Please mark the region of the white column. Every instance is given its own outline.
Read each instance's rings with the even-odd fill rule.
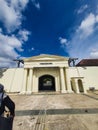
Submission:
[[[66,81],[67,87],[67,92],[69,93],[73,93],[71,86],[70,78],[69,73],[67,68],[65,68]]]
[[[37,93],[38,93],[38,77],[36,77],[35,73],[36,73],[33,68],[33,85],[32,92]]]
[[[26,93],[27,81],[27,69],[24,69],[24,72],[23,83],[21,90],[21,92],[19,93],[24,94]]]
[[[78,83],[77,79],[75,79],[75,83],[76,89],[76,93],[80,93],[79,90]]]
[[[88,93],[87,92],[85,88],[85,83],[84,79],[81,79],[82,81],[84,92],[84,93]]]
[[[58,92],[60,91],[60,85],[58,79],[59,81],[59,77],[55,77],[55,91]]]
[[[66,89],[65,83],[64,74],[63,67],[60,67],[60,77],[61,87],[61,91],[62,93],[66,93],[67,92]]]
[[[33,74],[33,69],[30,68],[29,71],[29,78],[28,83],[27,94],[31,94],[32,92],[32,82],[33,78],[32,80]]]

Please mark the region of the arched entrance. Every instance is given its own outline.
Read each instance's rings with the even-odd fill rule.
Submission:
[[[42,91],[55,91],[55,78],[53,76],[49,75],[44,75],[40,77],[39,78],[39,90]]]
[[[84,92],[83,83],[82,85],[82,80],[78,79],[80,80],[78,80],[79,92]]]

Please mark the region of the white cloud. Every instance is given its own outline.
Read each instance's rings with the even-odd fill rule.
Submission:
[[[80,26],[76,28],[76,31],[72,36],[71,40],[67,42],[69,43],[67,47],[66,45],[62,47],[65,49],[67,48],[67,52],[68,52],[70,57],[75,57],[80,59],[80,60],[84,58],[95,58],[97,57],[98,59],[98,50],[95,50],[95,48],[98,48],[98,37],[96,32],[98,32],[98,28],[96,28],[98,21],[97,22],[98,15],[96,15],[92,13],[90,13],[86,18],[82,20]]]
[[[96,16],[93,14],[91,13],[82,21],[78,31],[81,31],[81,37],[86,37],[93,33],[94,31],[94,26],[97,21],[96,20]]]
[[[35,49],[33,46],[30,50],[29,48],[29,52],[36,50]]]
[[[38,3],[36,3],[34,4],[37,9],[40,9],[40,4]]]
[[[32,46],[31,50],[35,50],[34,46],[33,48]]]
[[[22,30],[24,31],[21,30],[22,33],[20,37],[19,38],[14,35],[8,36],[10,35],[5,35],[2,33],[0,33],[0,64],[1,62],[3,63],[1,64],[0,65],[0,67],[7,65],[8,64],[10,66],[12,66],[12,62],[13,64],[12,60],[18,58],[16,57],[20,57],[21,56],[17,53],[20,51],[23,51],[22,46],[23,43],[28,40],[29,32],[25,30],[26,31]],[[3,64],[4,62],[4,65]]]
[[[20,50],[21,50],[22,43],[14,36],[12,36],[4,35],[0,33],[0,57],[4,57],[8,58],[6,57],[11,58],[9,59],[16,58],[18,56],[19,56],[15,50],[15,49]]]
[[[40,10],[40,3],[35,0],[32,0],[33,3],[35,7],[39,10]]]
[[[98,51],[94,52],[91,52],[90,55],[91,58],[98,58]]]
[[[98,14],[96,17],[96,22],[98,22]]]
[[[83,5],[85,6],[81,6],[81,8],[76,12],[79,14],[85,11],[88,7],[88,5]]]
[[[0,28],[0,33],[2,33],[2,28]]]
[[[5,68],[10,67],[16,67],[16,63],[12,60],[8,59],[10,58],[6,58],[2,57],[4,58],[0,57],[0,67],[4,67],[2,68],[7,67]]]
[[[18,34],[20,38],[21,41],[27,41],[28,39],[28,37],[31,33],[29,31],[25,30],[20,30]]]
[[[93,58],[98,58],[98,43],[95,44],[97,45],[91,48],[90,57]],[[94,47],[95,47],[95,48],[94,49]]]
[[[9,33],[10,33],[16,30],[17,29],[19,29],[22,23],[23,17],[22,13],[25,9],[30,1],[32,1],[32,2],[37,9],[40,9],[40,3],[35,0],[0,0],[0,20],[3,24],[3,25]]]
[[[59,42],[60,40],[61,45],[67,45],[67,39],[65,38],[59,37]]]
[[[29,0],[8,0],[10,1],[6,0],[0,0],[0,20],[3,24],[5,28],[6,28],[8,32],[11,32],[20,27],[22,20],[22,12],[20,11],[24,10],[24,9],[26,6]]]
[[[11,5],[14,9],[18,10],[22,10],[25,9],[25,8],[27,5],[29,1],[30,0],[10,0]]]
[[[11,60],[18,58],[16,57],[20,57],[19,53],[17,53],[23,51],[22,46],[24,43],[25,42],[28,40],[28,36],[30,35],[30,32],[25,29],[23,29],[20,30],[21,27],[23,18],[22,12],[24,11],[27,6],[27,5],[30,0],[0,0],[0,22],[4,23],[3,24],[3,27],[5,28],[7,32],[6,31],[6,36],[3,32],[3,30],[1,27],[0,30],[0,67],[9,66],[13,66],[15,63]],[[19,29],[20,31],[16,34],[13,34],[16,29]],[[10,32],[10,36],[9,34]]]

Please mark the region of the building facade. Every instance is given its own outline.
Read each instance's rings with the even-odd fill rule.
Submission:
[[[54,55],[47,55],[43,54],[41,55],[32,57],[25,59],[24,60],[24,66],[23,68],[1,69],[0,74],[0,83],[1,83],[5,86],[5,90],[8,92],[17,92],[23,94],[30,94],[42,92],[48,92],[67,93],[86,93],[87,91],[88,90],[93,87],[97,90],[98,88],[98,80],[96,76],[98,75],[98,67],[82,67],[78,66],[70,67],[68,63],[69,63],[69,58],[67,57],[58,56]]]

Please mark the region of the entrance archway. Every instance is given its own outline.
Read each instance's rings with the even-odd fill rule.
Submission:
[[[49,75],[44,75],[40,77],[39,78],[39,90],[42,91],[55,91],[55,78],[53,76]]]
[[[82,85],[82,80],[78,79],[80,80],[78,80],[79,92],[84,92],[83,83]]]

